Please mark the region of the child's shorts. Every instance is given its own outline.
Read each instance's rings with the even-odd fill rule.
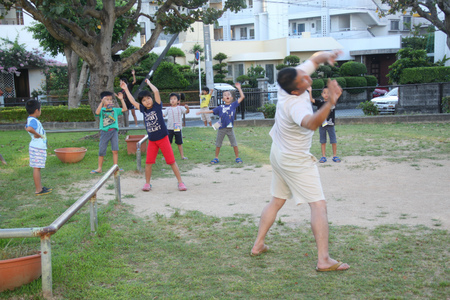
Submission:
[[[99,156],[105,156],[109,140],[110,142],[111,140],[111,150],[114,151],[118,151],[119,149],[118,135],[118,131],[115,129],[107,131],[100,130],[100,134],[99,151]]]
[[[328,132],[330,143],[333,144],[337,143],[337,141],[335,131],[335,126],[333,125],[326,125],[328,126],[320,127],[319,126],[320,142],[321,144],[325,144],[327,141],[326,132]]]
[[[29,149],[29,166],[33,168],[45,168],[47,153],[46,149],[35,148],[30,146]]]
[[[204,121],[211,122],[211,118],[210,113],[201,113],[201,120]],[[203,107],[205,108],[200,108],[200,112],[205,111],[209,111],[209,108],[207,107]]]
[[[297,205],[304,203],[308,203],[325,200],[318,170],[316,163],[317,159],[312,155],[306,155],[302,156],[290,154],[282,153],[276,144],[272,143],[270,158],[272,169],[272,179],[271,190],[272,196],[282,199],[293,199]]]
[[[169,141],[168,136],[165,136],[165,137],[157,141],[148,141],[147,155],[146,160],[146,164],[154,164],[156,160],[156,157],[160,149],[164,157],[167,164],[170,165],[174,163],[175,163],[175,159],[173,151],[171,145]]]
[[[219,129],[217,134],[216,141],[216,147],[221,147],[222,145],[223,140],[226,134],[228,136],[231,146],[233,147],[237,146],[237,143],[233,129],[234,128],[221,128],[223,129]]]
[[[182,131],[180,130],[181,131],[168,130],[168,136],[170,144],[172,144],[174,135],[175,137],[175,142],[178,146],[179,145],[183,144],[182,135]]]

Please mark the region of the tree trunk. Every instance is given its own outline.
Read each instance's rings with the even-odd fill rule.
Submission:
[[[76,89],[76,94],[75,96],[78,101],[78,103],[81,103],[81,99],[83,95],[84,90],[87,82],[89,72],[89,68],[87,63],[84,60],[80,73],[78,83],[78,85]]]
[[[109,91],[114,92],[114,71],[113,63],[111,55],[103,60],[90,67],[90,75],[89,98],[89,104],[94,115],[95,115],[95,112],[101,101],[100,94],[104,91]],[[123,126],[123,119],[121,116],[119,119],[119,126]],[[117,102],[115,101],[114,106],[118,108]]]
[[[76,96],[76,88],[78,81],[78,71],[77,67],[79,56],[73,51],[69,47],[65,47],[64,50],[67,61],[68,69],[68,108],[75,108],[79,106],[80,100]]]

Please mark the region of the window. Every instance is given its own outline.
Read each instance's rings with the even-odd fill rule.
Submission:
[[[390,25],[390,30],[399,30],[399,20],[391,20]]]
[[[301,23],[297,24],[297,30],[298,34],[302,34],[300,33],[305,32],[305,23]]]
[[[249,37],[250,39],[254,39],[255,37],[254,33],[254,29],[250,29],[249,32],[250,32]]]
[[[411,30],[411,16],[404,16],[403,19],[403,30],[407,31],[410,30]]]
[[[252,8],[253,6],[253,0],[248,0],[248,3],[247,8]]]
[[[269,83],[272,84],[274,83],[274,64],[266,64],[265,67],[265,73]]]
[[[227,75],[230,77],[233,77],[233,66],[229,64],[227,65],[228,71]]]
[[[294,22],[293,24],[292,22],[292,35],[297,35],[297,30],[296,25],[298,25]]]
[[[248,38],[247,35],[247,27],[242,27],[244,28],[240,28],[240,39],[243,40],[244,40]]]
[[[24,25],[23,12],[21,7],[16,7],[16,19],[17,25]]]
[[[243,75],[244,75],[244,64],[234,64],[234,67],[233,80],[236,80],[237,77]]]

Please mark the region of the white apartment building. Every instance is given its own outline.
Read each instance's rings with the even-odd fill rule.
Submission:
[[[385,76],[388,72],[388,66],[392,64],[396,58],[395,54],[401,47],[401,37],[410,34],[411,26],[420,24],[425,29],[429,23],[426,19],[414,16],[410,13],[379,17],[378,11],[389,9],[378,0],[314,0],[246,0],[247,8],[237,13],[227,12],[218,21],[218,25],[214,29],[214,37],[216,41],[267,41],[277,39],[285,39],[287,52],[283,57],[290,54],[298,55],[302,60],[309,56],[311,52],[340,48],[344,54],[338,59],[342,61],[355,60],[366,64],[369,73],[377,76],[381,85],[388,84]],[[244,62],[244,57],[237,58],[233,55],[228,62],[232,64]],[[265,65],[263,60],[255,61],[251,63]],[[252,53],[249,57],[256,57]]]

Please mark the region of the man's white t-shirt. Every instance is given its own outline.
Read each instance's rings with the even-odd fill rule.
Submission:
[[[278,87],[277,96],[278,100],[276,108],[275,121],[274,125],[270,132],[273,141],[278,147],[282,153],[293,154],[302,156],[305,155],[311,155],[310,150],[312,142],[312,138],[314,131],[301,126],[301,122],[305,116],[313,114],[313,111],[308,91],[299,96],[289,94],[280,87]],[[313,62],[308,60],[296,68],[300,69],[310,75],[316,70]]]

